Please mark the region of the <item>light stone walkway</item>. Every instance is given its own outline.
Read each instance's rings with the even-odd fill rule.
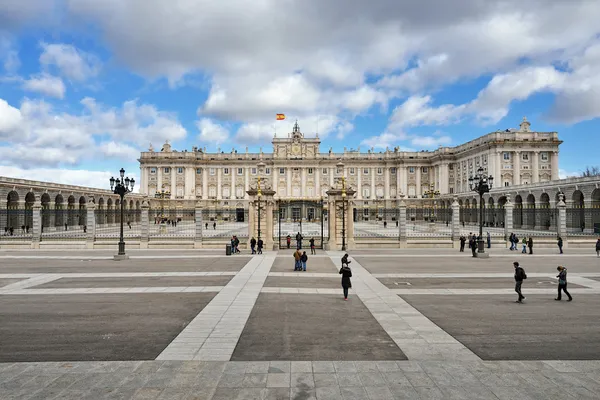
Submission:
[[[418,361],[431,360],[451,360],[474,361],[480,360],[480,358],[451,336],[398,296],[374,277],[351,256],[351,267],[353,274],[353,289],[378,322],[409,359]],[[338,265],[343,253],[339,252],[329,252],[333,263]]]
[[[157,358],[157,360],[185,360],[226,361],[230,359],[270,270],[275,260],[275,254],[266,255],[253,257],[210,302],[165,349]]]

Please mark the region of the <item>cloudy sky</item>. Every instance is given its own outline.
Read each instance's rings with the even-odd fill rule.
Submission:
[[[593,0],[462,0],[458,1],[432,0],[254,0],[0,0],[0,175],[103,187],[121,166],[137,178],[140,172],[136,157],[152,143],[158,149],[167,139],[179,150],[205,146],[209,151],[239,149],[271,151],[272,134],[286,135],[296,118],[307,137],[319,132],[323,150],[353,148],[384,150],[386,146],[420,150],[459,144],[495,130],[516,127],[525,115],[537,131],[558,131],[563,143],[560,158],[561,175],[577,173],[587,165],[598,165],[600,98],[600,2]],[[275,113],[286,113],[286,121],[275,122]]]

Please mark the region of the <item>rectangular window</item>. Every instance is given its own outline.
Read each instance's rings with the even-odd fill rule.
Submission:
[[[209,197],[214,198],[216,197],[216,188],[214,187],[210,187],[209,190]]]
[[[285,168],[279,168],[279,174],[283,175],[284,173],[285,175]]]
[[[342,174],[342,168],[339,168],[339,166],[336,170],[336,172],[338,175]]]
[[[229,168],[223,168],[223,171],[224,175],[229,175]]]
[[[237,187],[236,190],[236,196],[238,199],[242,199],[244,196],[244,189],[241,187]]]
[[[428,168],[426,167],[422,167],[422,173],[428,173]]]
[[[238,176],[242,176],[243,174],[243,168],[238,168],[237,170],[237,174]]]
[[[328,169],[327,168],[323,168],[322,172],[324,175],[328,174]]]
[[[313,174],[313,168],[308,168],[308,174],[311,175]]]
[[[196,173],[198,174],[202,174],[203,170],[202,172],[202,168],[197,168]]]
[[[169,167],[165,167],[164,169],[164,173],[169,173],[170,172],[170,168]]]
[[[225,199],[229,199],[230,197],[230,191],[229,187],[225,187],[223,188],[222,197]]]
[[[504,184],[505,188],[506,187],[510,186],[510,182],[509,181],[505,181]]]
[[[251,170],[251,174],[254,175],[256,175],[257,171],[257,170],[256,168],[252,168]]]
[[[454,193],[454,188],[452,187],[449,188],[449,193],[452,194]]]
[[[510,154],[511,153],[505,152],[503,154],[503,159],[506,160],[510,160]]]
[[[214,177],[215,173],[215,168],[210,168],[209,171],[210,175],[213,175]]]
[[[488,156],[483,156],[483,164],[486,165],[488,160],[487,157]]]
[[[265,171],[266,175],[270,175],[271,174],[271,170],[270,168],[266,168]]]
[[[409,173],[415,173],[415,167],[409,167]]]
[[[523,153],[522,156],[522,160],[526,161],[529,160],[529,153]]]
[[[370,174],[369,173],[369,169],[368,168],[364,168],[363,170],[363,174],[366,175]]]
[[[157,169],[153,167],[153,168],[150,169],[150,173],[152,174],[156,174],[157,170]]]
[[[377,168],[377,173],[378,175],[382,175],[383,171],[383,169],[381,168]]]
[[[177,171],[180,175],[181,174],[183,173],[183,168],[181,167],[179,167]]]
[[[395,174],[397,173],[397,169],[394,167],[392,167],[390,171],[391,174]]]
[[[355,173],[355,168],[351,167],[350,170],[350,175],[354,175]]]
[[[370,197],[370,189],[368,188],[363,188],[363,197],[368,198]]]
[[[548,159],[548,153],[546,152],[542,152],[541,154],[541,158],[543,161],[547,161]]]

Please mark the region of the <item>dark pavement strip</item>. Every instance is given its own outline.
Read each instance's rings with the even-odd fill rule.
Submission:
[[[242,333],[232,357],[234,361],[287,360],[295,361],[310,360],[405,360],[406,357],[356,295],[351,294],[349,301],[344,301],[341,289],[339,295],[314,295],[261,293]]]
[[[512,277],[502,278],[464,278],[378,278],[379,281],[391,289],[422,289],[426,288],[429,289],[433,288],[438,289],[486,289],[509,288],[514,287],[514,280]],[[549,278],[544,278],[530,277],[526,283],[529,288],[547,288],[557,286],[557,281]],[[585,287],[575,284],[569,283],[569,288],[580,288]]]
[[[322,273],[334,273],[338,271],[330,258],[320,257],[312,257],[308,254],[307,268],[307,272]],[[285,257],[278,256],[272,266],[270,272],[294,272],[294,265],[293,250]]]
[[[162,351],[208,303],[217,293],[160,293],[150,294],[57,295],[17,296],[5,295],[0,298],[0,362],[123,360],[154,360]]]
[[[190,286],[225,286],[234,276],[214,276],[198,277],[194,276],[186,277],[171,277],[165,276],[163,277],[135,277],[95,278],[63,278],[37,286],[31,288],[34,289],[61,288],[103,288],[126,287],[162,287],[175,286],[179,287]]]
[[[264,287],[275,287],[298,288],[341,288],[341,278],[323,277],[285,277],[269,276],[265,282]]]
[[[554,300],[555,295],[528,295],[527,290],[530,285],[525,285],[522,290],[527,299],[523,304],[515,304],[516,295],[464,296],[408,295],[400,296],[432,321],[484,360],[600,360],[600,295],[582,295],[574,296],[574,302],[567,302],[564,294],[561,303]]]
[[[131,259],[122,261],[104,260],[69,260],[51,259],[47,260],[31,259],[3,259],[0,263],[0,273],[75,273],[98,272],[201,272],[206,271],[237,272],[252,258],[243,256],[233,256],[231,257],[219,257],[188,259],[175,258],[171,259]]]

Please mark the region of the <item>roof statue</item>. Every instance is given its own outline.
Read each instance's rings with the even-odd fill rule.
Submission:
[[[149,146],[149,150],[150,152],[154,152],[154,149],[152,144],[150,141]]]

